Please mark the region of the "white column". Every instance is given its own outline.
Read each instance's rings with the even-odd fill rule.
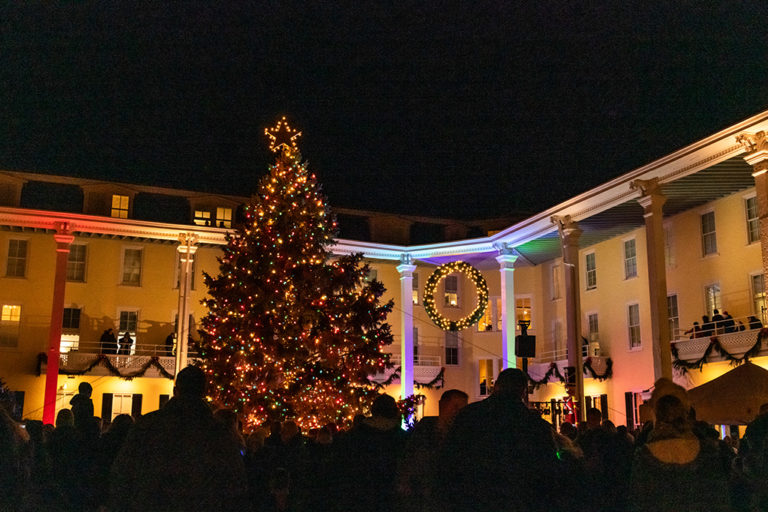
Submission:
[[[405,398],[414,394],[413,327],[413,301],[412,296],[413,276],[416,266],[409,263],[410,258],[404,258],[404,262],[396,267],[400,275],[401,301],[400,307],[401,311],[401,320],[400,324],[401,336],[401,372],[400,376],[401,386],[401,398]]]
[[[189,329],[189,298],[191,285],[192,263],[195,253],[197,249],[196,244],[199,237],[193,233],[182,233],[179,236],[180,245],[176,248],[180,255],[179,291],[177,321],[177,348],[176,353],[175,376],[181,370],[187,366],[188,343]]]
[[[501,300],[502,328],[502,369],[512,368],[516,368],[515,343],[516,315],[516,309],[514,289],[514,264],[518,257],[511,248],[504,245],[498,248],[499,254],[496,258],[500,268]]]

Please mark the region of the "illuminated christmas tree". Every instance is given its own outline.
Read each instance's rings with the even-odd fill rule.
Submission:
[[[204,275],[209,297],[204,301],[209,313],[202,319],[201,340],[202,366],[208,376],[210,397],[216,405],[237,410],[248,431],[268,420],[294,419],[305,429],[331,422],[347,422],[371,404],[377,389],[367,378],[387,366],[387,357],[381,349],[392,342],[390,327],[385,321],[394,304],[380,304],[384,288],[380,282],[366,279],[370,269],[359,254],[334,258],[329,251],[336,229],[336,223],[329,211],[315,176],[309,172],[296,147],[296,140],[300,133],[290,128],[284,118],[273,128],[266,130],[277,158],[244,211],[244,220],[228,238],[219,261],[220,273],[216,276]]]

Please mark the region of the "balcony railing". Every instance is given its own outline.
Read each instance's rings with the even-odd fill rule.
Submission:
[[[760,335],[762,328],[757,328],[748,330],[717,334],[713,334],[717,339],[722,349],[732,356],[737,357],[741,357],[759,342],[758,338]],[[702,357],[709,346],[712,342],[712,337],[709,336],[675,341],[673,345],[676,349],[678,358],[683,361],[697,361]],[[721,361],[725,358],[713,349],[708,356],[707,361]],[[768,355],[768,348],[761,341],[758,356]]]

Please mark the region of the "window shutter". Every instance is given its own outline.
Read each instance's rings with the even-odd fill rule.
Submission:
[[[608,403],[608,395],[606,394],[601,394],[600,397],[601,408],[602,414],[603,419],[606,420],[608,419],[608,410],[609,412]]]
[[[137,419],[141,417],[142,405],[142,394],[132,394],[132,409],[131,413],[134,418]]]
[[[627,427],[629,431],[635,430],[634,415],[634,398],[632,392],[625,392],[625,406]]]
[[[103,393],[102,404],[102,408],[101,415],[102,419],[107,421],[111,421],[112,417],[112,413],[113,395],[112,393]]]
[[[170,397],[170,395],[166,394],[161,394],[159,397],[159,408],[161,408],[169,401]]]

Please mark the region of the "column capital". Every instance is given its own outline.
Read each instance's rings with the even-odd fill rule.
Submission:
[[[640,192],[640,196],[637,200],[639,204],[643,207],[646,215],[657,213],[661,213],[661,209],[666,201],[666,197],[664,196],[659,182],[657,176],[647,180],[637,179],[630,182],[630,190],[636,190]]]
[[[63,244],[70,245],[74,240],[74,235],[72,235],[69,229],[69,222],[56,222],[55,225],[56,232],[54,235],[54,239],[57,244]]]
[[[495,258],[502,270],[509,269],[514,270],[514,264],[518,258],[519,254],[516,249],[515,249],[506,243],[496,243],[492,246],[497,250],[498,254]]]
[[[396,267],[396,269],[402,278],[406,278],[413,277],[413,273],[418,266],[410,264],[402,263]]]
[[[583,231],[578,226],[577,222],[572,219],[570,215],[566,215],[564,216],[551,216],[550,219],[552,223],[556,225],[563,246],[578,246],[578,240]]]
[[[177,252],[184,253],[194,254],[197,249],[197,243],[199,239],[198,235],[195,233],[180,233],[178,239],[180,244],[177,248]]]
[[[753,177],[768,171],[768,136],[765,131],[760,131],[756,133],[747,133],[737,136],[736,139],[745,149],[747,153],[743,158],[749,165],[753,167]]]

